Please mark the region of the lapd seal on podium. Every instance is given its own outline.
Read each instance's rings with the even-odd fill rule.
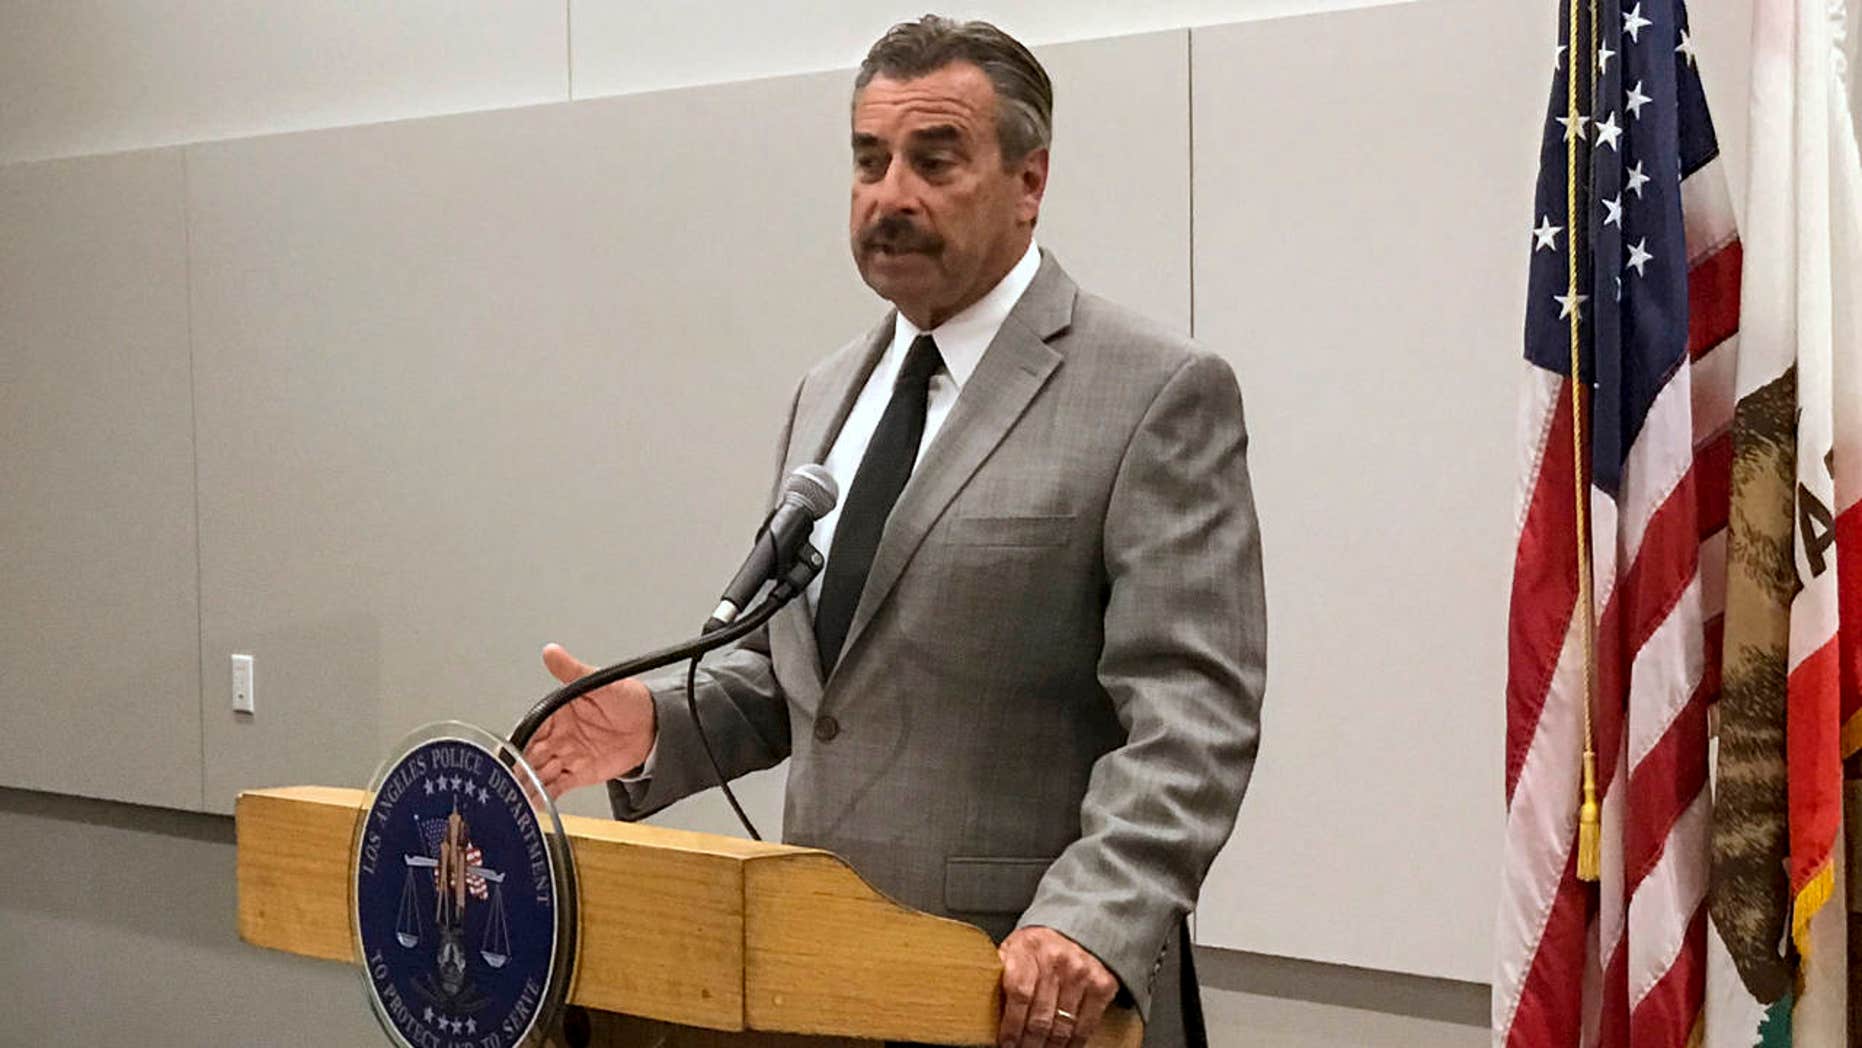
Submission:
[[[368,806],[357,828],[352,856],[351,926],[369,1000],[385,1032],[403,1048],[525,1048],[542,1044],[566,997],[575,950],[575,893],[573,864],[555,807],[520,754],[502,739],[464,723],[446,722],[420,728],[401,743],[371,781]]]

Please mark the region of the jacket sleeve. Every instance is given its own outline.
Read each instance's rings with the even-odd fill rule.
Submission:
[[[791,755],[791,739],[787,700],[773,671],[769,653],[768,626],[702,661],[696,683],[696,710],[726,780],[774,766]],[[657,735],[652,751],[652,774],[648,777],[611,780],[607,785],[615,818],[631,822],[651,816],[673,803],[720,783],[694,724],[685,694],[686,666],[685,662],[642,677],[651,694],[655,709]],[[802,388],[798,384],[777,448],[777,477],[770,494],[772,506],[781,489],[780,467],[785,459]]]
[[[777,765],[790,754],[790,725],[786,700],[771,670],[766,626],[721,654],[710,655],[702,664],[697,678],[697,707],[719,764],[728,779]],[[688,796],[719,784],[696,730],[685,697],[686,664],[681,663],[641,678],[652,694],[658,730],[651,776],[634,782],[609,781],[608,786],[615,817],[626,822],[645,818]]]
[[[1128,737],[1094,764],[1081,808],[1082,835],[1053,862],[1018,925],[1051,927],[1082,945],[1114,971],[1146,1017],[1164,947],[1182,916],[1194,908],[1202,879],[1231,832],[1254,765],[1265,676],[1266,627],[1260,540],[1246,461],[1247,442],[1239,390],[1230,366],[1215,356],[1199,353],[1181,366],[1156,395],[1129,442],[1113,484],[1104,527],[1104,561],[1109,587],[1104,614],[1104,644],[1096,672]]]

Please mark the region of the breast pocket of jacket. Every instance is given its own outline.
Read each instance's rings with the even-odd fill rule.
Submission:
[[[1073,515],[1016,515],[964,515],[946,519],[932,549],[925,550],[914,570],[922,571],[931,600],[902,602],[906,630],[936,647],[945,666],[979,668],[1013,656],[1030,657],[1030,646],[1043,650],[1053,647],[1058,626],[1051,604],[1057,594],[1065,592],[1082,571],[1082,563],[1091,553],[1079,547],[1078,522]]]
[[[1005,549],[1034,549],[1063,546],[1068,543],[1076,519],[1072,514],[1059,515],[1017,515],[961,516],[950,519],[944,540],[951,546]]]

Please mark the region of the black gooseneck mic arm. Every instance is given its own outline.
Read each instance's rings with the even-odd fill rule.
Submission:
[[[697,638],[600,669],[560,687],[536,703],[516,725],[508,741],[521,753],[540,727],[550,716],[575,699],[614,682],[688,659],[695,659],[711,651],[739,640],[763,626],[775,613],[805,590],[824,562],[820,554],[811,546],[805,546],[787,572],[762,603],[729,625],[702,634]]]

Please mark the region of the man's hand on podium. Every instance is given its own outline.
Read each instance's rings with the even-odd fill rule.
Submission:
[[[552,800],[571,790],[616,778],[643,764],[656,738],[656,713],[649,690],[637,680],[625,679],[574,699],[542,724],[525,750],[525,759],[536,771]],[[542,655],[546,668],[560,683],[570,683],[592,672],[594,668],[578,660],[556,644],[545,645]]]
[[[1119,981],[1097,957],[1055,929],[1033,925],[1016,929],[997,949],[1004,966],[1002,980],[1004,1007],[998,1038],[1000,1048],[1082,1048],[1095,1032],[1119,988]]]

